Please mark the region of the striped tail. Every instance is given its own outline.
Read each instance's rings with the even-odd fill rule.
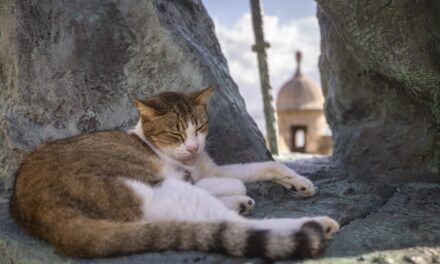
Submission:
[[[97,220],[80,217],[65,221],[60,225],[52,226],[53,230],[49,230],[47,238],[57,249],[61,253],[71,256],[88,258],[116,256],[140,252],[146,252],[172,250],[192,250],[219,253],[234,256],[260,257],[268,260],[309,258],[317,256],[320,252],[324,233],[322,226],[316,222],[310,221],[304,223],[300,229],[291,233],[282,233],[272,230],[254,229],[245,223],[226,222],[218,223],[168,222],[113,222],[105,220]]]

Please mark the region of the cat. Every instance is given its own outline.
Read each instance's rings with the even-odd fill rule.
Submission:
[[[142,252],[173,250],[192,250],[221,253],[233,256],[259,257],[271,260],[313,257],[320,252],[323,239],[328,239],[339,230],[338,222],[326,216],[291,219],[247,219],[239,214],[250,214],[255,203],[246,193],[245,183],[261,181],[273,181],[289,189],[298,197],[307,197],[315,194],[315,188],[311,181],[299,175],[284,165],[271,161],[219,166],[212,160],[204,149],[208,130],[207,104],[215,88],[211,86],[205,89],[188,94],[165,92],[145,100],[136,100],[135,105],[139,113],[139,121],[133,129],[126,131],[106,131],[94,132],[38,145],[36,149],[25,159],[17,173],[10,205],[11,215],[28,233],[51,243],[59,253],[69,256],[89,258],[114,256]]]

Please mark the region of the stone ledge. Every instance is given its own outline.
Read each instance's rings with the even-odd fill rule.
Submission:
[[[249,184],[249,195],[256,199],[257,207],[252,218],[275,217],[293,217],[323,215],[328,215],[338,220],[343,227],[340,233],[328,245],[328,249],[322,259],[306,261],[308,263],[428,263],[440,260],[440,223],[438,219],[440,212],[440,184],[431,184],[415,183],[396,186],[354,182],[346,179],[344,171],[336,167],[326,158],[315,158],[286,163],[291,167],[315,181],[319,188],[318,194],[313,198],[301,200],[295,199],[290,192],[275,184],[269,183]],[[68,258],[57,255],[50,245],[27,236],[14,222],[9,216],[7,199],[3,198],[0,202],[0,263],[97,263],[101,264],[116,263],[237,263],[264,263],[258,259],[233,258],[220,255],[195,252],[175,252],[149,253],[106,259],[85,260]]]

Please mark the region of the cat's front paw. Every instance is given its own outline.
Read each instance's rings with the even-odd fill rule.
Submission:
[[[278,164],[280,168],[280,174],[273,181],[279,184],[292,191],[296,197],[309,197],[315,195],[316,189],[314,185],[311,181],[304,177],[299,175],[290,169],[286,166],[282,164]]]

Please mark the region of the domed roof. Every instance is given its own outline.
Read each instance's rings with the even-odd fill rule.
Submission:
[[[301,73],[300,65],[302,57],[301,51],[296,53],[297,67],[296,72],[293,78],[285,83],[282,87],[278,94],[276,106],[277,106],[277,111],[290,110],[322,110],[324,103],[324,98],[320,86],[310,79]]]

